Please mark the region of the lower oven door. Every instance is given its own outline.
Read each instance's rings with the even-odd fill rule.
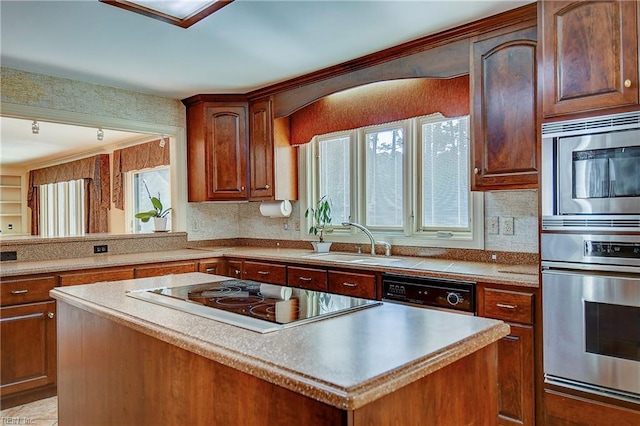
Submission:
[[[544,370],[546,382],[636,402],[640,401],[640,277],[634,274],[557,270],[543,270],[543,298]]]

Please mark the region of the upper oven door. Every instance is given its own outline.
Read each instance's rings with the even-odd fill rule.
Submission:
[[[557,145],[556,170],[558,178],[557,187],[558,215],[579,215],[583,214],[596,215],[619,215],[629,214],[636,215],[640,213],[640,144],[640,130],[623,130],[612,132],[559,138]]]

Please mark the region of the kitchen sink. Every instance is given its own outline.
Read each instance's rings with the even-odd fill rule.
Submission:
[[[319,253],[321,254],[315,254],[304,256],[308,258],[314,258],[328,261],[375,266],[376,265],[393,265],[394,263],[402,261],[402,259],[383,256],[374,256],[351,254]]]

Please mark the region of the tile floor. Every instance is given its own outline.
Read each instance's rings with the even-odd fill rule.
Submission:
[[[2,410],[0,414],[0,425],[26,425],[49,426],[58,426],[57,415],[57,396],[49,398],[18,406]]]

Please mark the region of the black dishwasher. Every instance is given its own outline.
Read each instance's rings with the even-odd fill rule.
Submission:
[[[382,280],[383,300],[407,304],[421,307],[447,310],[475,315],[476,311],[476,283],[471,281],[445,279],[387,273],[382,273]]]

